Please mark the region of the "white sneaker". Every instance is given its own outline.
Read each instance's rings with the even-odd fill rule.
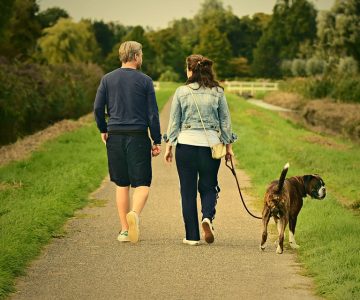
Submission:
[[[183,240],[183,243],[191,246],[196,246],[200,245],[200,241],[191,240],[187,240],[185,237]]]
[[[212,224],[209,218],[204,218],[202,222],[202,226],[204,234],[204,238],[207,243],[213,243],[214,241],[214,229]]]
[[[130,240],[128,236],[128,232],[127,230],[125,231],[120,232],[117,238],[118,241],[123,242],[130,242]]]
[[[128,236],[130,240],[130,242],[135,243],[137,243],[139,239],[139,218],[136,212],[132,211],[126,215],[127,222],[129,227],[128,232]]]

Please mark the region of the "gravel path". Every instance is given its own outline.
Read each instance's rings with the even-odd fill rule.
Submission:
[[[278,106],[264,102],[263,100],[253,99],[249,99],[246,101],[255,105],[269,110],[285,112],[293,112],[294,110],[289,109]]]
[[[246,214],[239,199],[235,183],[229,170],[222,164],[219,178],[221,190],[215,222],[216,241],[211,246],[204,244],[197,247],[182,245],[183,228],[178,187],[178,182],[175,164],[170,166],[164,163],[161,156],[153,160],[153,185],[150,197],[141,217],[141,241],[137,244],[121,244],[116,239],[119,226],[116,210],[114,185],[106,179],[102,185],[93,195],[103,206],[86,207],[67,223],[65,237],[53,240],[43,251],[40,257],[32,263],[25,276],[18,279],[16,288],[18,292],[12,295],[12,299],[194,299],[318,299],[314,294],[312,281],[308,278],[300,275],[302,269],[296,261],[295,251],[286,248],[283,255],[276,255],[272,240],[264,253],[259,250],[261,230],[261,222]],[[245,192],[250,183],[245,173],[238,171],[245,198],[250,205],[252,200]],[[168,103],[162,113],[163,133],[166,126],[170,103]]]

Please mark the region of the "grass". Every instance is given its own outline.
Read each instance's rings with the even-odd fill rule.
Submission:
[[[160,82],[159,87],[160,85],[160,90],[157,91],[156,94],[159,111],[161,111],[163,107],[166,103],[168,99],[172,96],[175,91],[177,87],[181,85],[180,83],[166,82]]]
[[[88,204],[92,206],[103,206],[105,201],[96,201],[89,199],[89,194],[97,188],[107,173],[106,147],[101,143],[99,133],[94,123],[88,124],[73,132],[64,134],[52,141],[47,142],[28,159],[12,163],[0,168],[0,299],[4,297],[14,290],[14,280],[16,276],[22,275],[29,262],[39,254],[43,245],[49,242],[51,238],[63,237],[65,233],[62,227],[66,220],[74,215],[76,210]],[[161,83],[160,89],[157,93],[158,106],[160,111],[178,85],[171,83]],[[89,217],[81,214],[76,217]]]
[[[298,220],[297,233],[297,240],[301,247],[298,251],[298,259],[305,265],[308,275],[313,276],[319,294],[330,299],[360,299],[360,222],[358,210],[347,209],[344,205],[356,207],[359,200],[360,168],[359,160],[360,156],[360,146],[345,140],[332,138],[313,133],[280,117],[276,113],[255,107],[237,96],[228,95],[228,101],[232,116],[234,131],[238,134],[239,140],[234,146],[239,167],[245,170],[251,176],[254,188],[253,192],[259,199],[259,206],[262,201],[266,186],[271,181],[278,178],[282,168],[286,162],[290,162],[289,176],[317,173],[322,176],[327,186],[328,192],[327,198],[321,201],[306,199]]]
[[[0,299],[13,290],[13,281],[15,277],[23,274],[28,262],[39,254],[42,245],[46,244],[53,237],[58,237],[57,233],[66,220],[74,215],[74,211],[84,206],[88,201],[88,195],[99,186],[107,171],[105,149],[100,141],[99,134],[94,124],[83,127],[73,132],[64,134],[55,140],[44,144],[41,150],[37,151],[28,160],[12,163],[0,169],[0,182],[8,184],[0,192],[0,206],[3,213],[0,218]],[[21,185],[13,185],[14,182],[21,182]]]

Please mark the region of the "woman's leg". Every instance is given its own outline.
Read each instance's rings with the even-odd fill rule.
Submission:
[[[214,219],[216,211],[215,206],[216,208],[218,194],[220,190],[218,186],[218,180],[217,178],[221,160],[214,159],[211,157],[211,153],[210,148],[206,147],[199,147],[199,150],[197,160],[199,164],[199,180],[198,189],[200,194],[202,207],[202,219],[207,218],[211,221]]]
[[[197,148],[199,147],[188,145],[178,144],[176,148],[175,158],[180,182],[180,187],[182,206],[182,210],[186,233],[186,239],[196,241],[200,240],[199,227],[198,219],[196,197],[197,199],[197,180],[198,176],[196,155],[197,157]]]

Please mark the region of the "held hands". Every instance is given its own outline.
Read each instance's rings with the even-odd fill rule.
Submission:
[[[154,157],[158,156],[161,152],[161,146],[160,144],[158,145],[153,145],[152,147],[152,151],[151,149],[152,153],[152,157]]]
[[[164,158],[165,162],[170,163],[172,162],[173,157],[172,150],[172,146],[167,145],[166,150],[164,156]]]

